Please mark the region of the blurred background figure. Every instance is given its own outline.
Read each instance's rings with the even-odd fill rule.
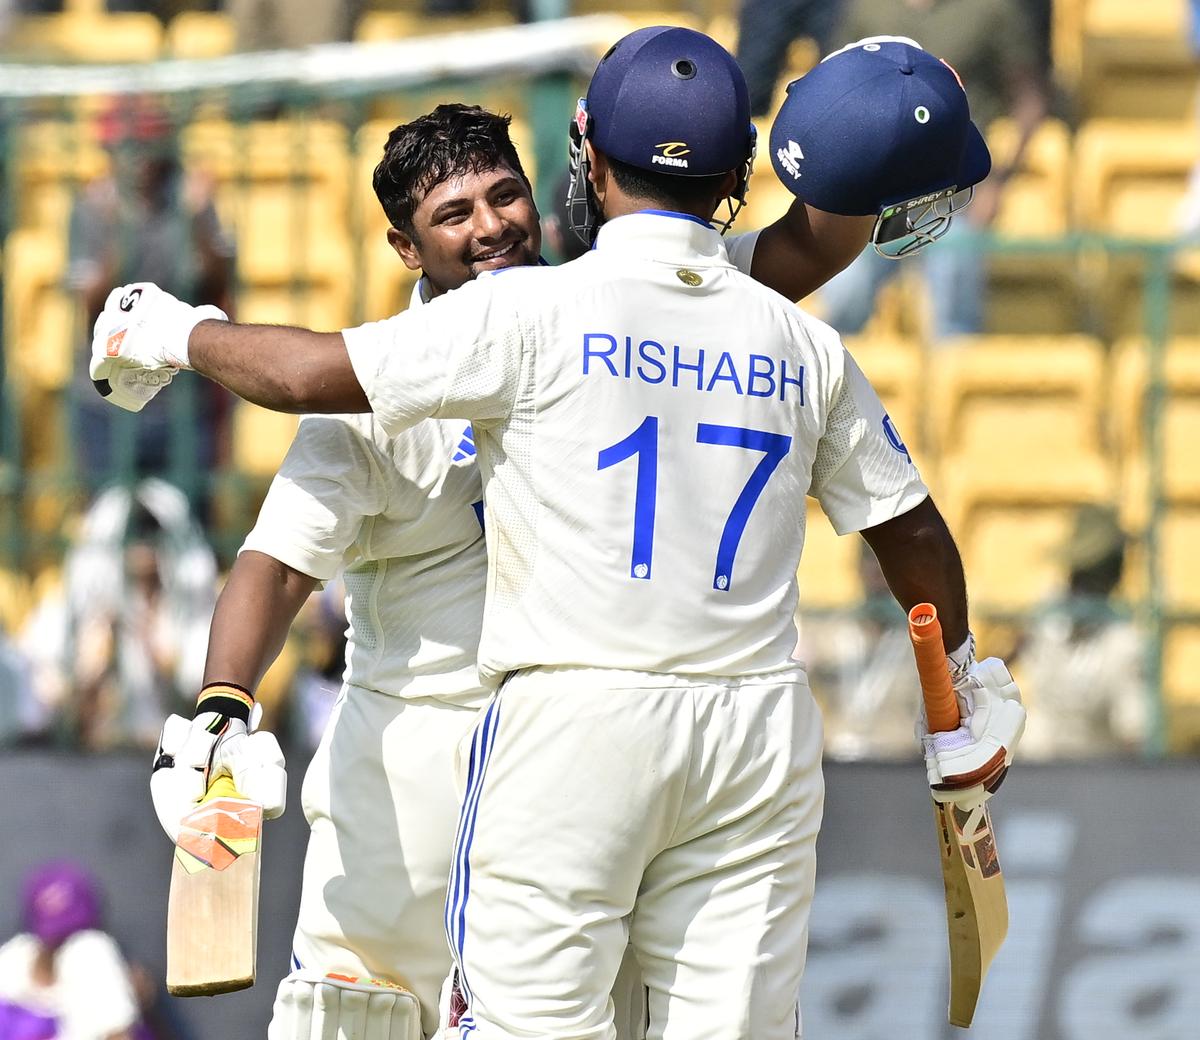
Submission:
[[[932,335],[935,339],[982,332],[985,294],[985,258],[976,239],[994,221],[1007,180],[1020,168],[1026,145],[1047,112],[1048,98],[1044,43],[1034,31],[1024,6],[1007,0],[846,0],[836,31],[838,47],[868,36],[886,34],[910,37],[951,65],[967,87],[973,121],[986,131],[998,117],[1009,115],[1017,126],[1017,144],[1008,167],[993,170],[989,177],[975,188],[974,199],[935,250],[926,250],[918,262],[923,263],[931,309]],[[846,270],[821,291],[824,318],[844,335],[861,332],[872,315],[879,290],[905,266],[881,257],[870,247]]]
[[[288,702],[277,709],[286,712],[292,738],[307,756],[316,750],[328,722],[334,703],[342,687],[342,677],[346,666],[347,622],[345,611],[345,585],[340,575],[306,600],[291,628],[290,639],[294,642],[300,662],[292,681]]]
[[[1078,511],[1071,536],[1060,552],[1066,569],[1066,587],[1062,595],[1035,612],[1013,658],[1015,670],[1028,693],[1029,717],[1021,751],[1031,758],[1064,759],[1135,754],[1142,748],[1147,731],[1146,639],[1116,595],[1125,568],[1127,538],[1113,509],[1085,504]]]
[[[172,464],[209,469],[221,453],[227,397],[197,380],[186,387],[194,403],[194,419],[184,431],[173,430],[168,409],[153,401],[136,420],[118,415],[96,395],[87,372],[87,354],[92,326],[111,285],[152,279],[200,301],[231,309],[233,246],[218,220],[209,183],[199,175],[185,172],[179,162],[176,132],[168,112],[153,98],[133,94],[113,100],[99,117],[97,133],[112,162],[110,174],[85,186],[71,213],[68,281],[81,301],[85,318],[75,378],[75,437],[82,480],[93,490],[119,476],[164,475]]]
[[[915,758],[918,747],[914,733],[914,720],[918,712],[919,684],[903,612],[897,607],[872,550],[863,541],[858,565],[864,597],[857,606],[834,615],[804,615],[802,594],[798,645],[795,656],[806,664],[811,686],[822,710],[825,733],[825,753],[830,759],[843,760]]]
[[[750,97],[751,111],[756,117],[770,114],[777,84],[791,43],[802,37],[812,38],[820,55],[825,55],[838,47],[834,35],[845,0],[743,0],[738,16],[737,59],[745,74]]]
[[[84,515],[79,535],[66,553],[62,584],[37,603],[23,633],[22,644],[33,663],[36,699],[63,739],[86,748],[154,747],[164,717],[174,711],[190,710],[194,695],[201,685],[208,629],[216,597],[216,559],[190,512],[186,497],[173,486],[151,477],[132,489],[117,487],[102,492]]]
[[[7,1040],[143,1040],[151,1035],[139,1026],[139,1007],[131,974],[115,940],[102,929],[101,898],[97,882],[84,868],[68,862],[52,862],[35,869],[27,878],[21,898],[22,931],[0,947],[0,1036]]]

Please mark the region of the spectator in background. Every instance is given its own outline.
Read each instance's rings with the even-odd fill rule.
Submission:
[[[7,1040],[139,1040],[146,1035],[138,1026],[138,1004],[130,972],[114,939],[101,929],[101,899],[95,879],[79,866],[66,862],[44,864],[28,877],[22,897],[23,931],[0,947],[0,1036]]]
[[[233,268],[233,246],[219,224],[209,184],[181,170],[174,128],[166,111],[149,96],[130,96],[113,101],[99,119],[98,136],[111,157],[111,174],[87,186],[77,200],[71,218],[69,281],[81,300],[85,316],[83,353],[75,381],[75,438],[82,477],[92,491],[118,477],[165,474],[173,469],[178,479],[208,471],[217,459],[228,398],[200,380],[189,386],[195,413],[178,430],[187,443],[175,443],[169,409],[151,401],[137,421],[128,422],[97,395],[86,372],[91,329],[112,284],[149,279],[229,310]]]
[[[1087,505],[1078,510],[1071,535],[1061,553],[1068,572],[1065,593],[1038,611],[1018,645],[1013,659],[1031,708],[1021,751],[1032,758],[1061,759],[1136,753],[1145,738],[1148,688],[1145,672],[1146,644],[1142,634],[1114,596],[1124,569],[1127,538],[1111,508]]]
[[[865,541],[862,545],[859,570],[863,588],[863,600],[850,611],[833,615],[810,615],[803,612],[798,620],[799,640],[795,656],[804,662],[813,692],[821,707],[825,734],[825,756],[842,761],[914,758],[918,752],[913,723],[919,711],[919,683],[904,615],[891,594],[875,556]]]
[[[290,730],[309,756],[315,751],[327,726],[335,702],[341,690],[346,667],[347,621],[345,610],[345,583],[340,576],[308,597],[294,621],[289,638],[296,639],[301,655],[301,663],[294,678],[288,710]]]
[[[1026,145],[1047,111],[1047,87],[1042,65],[1044,58],[1028,21],[1025,6],[1006,0],[849,0],[836,35],[844,43],[880,33],[911,37],[954,67],[967,87],[973,121],[985,131],[999,117],[1009,115],[1017,126],[1018,143],[1008,166],[996,169],[975,188],[974,199],[936,250],[928,250],[921,256],[931,301],[935,339],[982,331],[986,272],[978,235],[995,219],[1006,182],[1021,165]],[[869,246],[852,265],[822,288],[821,297],[825,319],[843,334],[859,333],[871,317],[879,289],[900,271],[901,265],[879,256]]]
[[[127,746],[154,747],[164,716],[190,707],[201,684],[208,629],[216,599],[216,561],[179,490],[158,479],[147,479],[132,489],[112,487],[99,495],[83,519],[81,534],[65,555],[63,586],[35,606],[21,641],[34,666],[35,693],[47,712],[58,716],[71,741],[91,750]]]
[[[834,32],[845,0],[743,0],[739,13],[736,58],[746,76],[752,115],[763,116],[772,111],[774,94],[790,45],[802,36],[812,38],[817,44],[819,53],[823,55],[841,44],[834,42]]]

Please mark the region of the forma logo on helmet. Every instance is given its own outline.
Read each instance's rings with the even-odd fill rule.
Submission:
[[[635,185],[660,175],[696,179],[698,193],[709,180],[736,171],[737,181],[729,197],[729,217],[719,225],[726,231],[744,202],[755,149],[755,136],[744,75],[732,56],[709,36],[683,27],[657,26],[637,30],[618,41],[602,58],[572,120],[570,152],[571,178],[568,199],[572,228],[590,245],[594,240],[603,216],[590,185],[586,141],[607,157],[619,181]]]

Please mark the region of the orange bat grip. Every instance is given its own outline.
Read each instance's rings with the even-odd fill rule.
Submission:
[[[923,603],[915,606],[909,611],[909,633],[914,649],[918,674],[921,685],[929,731],[933,733],[956,730],[961,722],[958,705],[953,689],[943,643],[942,630],[933,604]]]

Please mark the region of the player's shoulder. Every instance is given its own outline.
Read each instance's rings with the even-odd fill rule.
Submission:
[[[752,299],[772,317],[785,323],[793,332],[820,352],[840,357],[845,350],[839,333],[830,325],[784,295],[737,269],[728,271],[728,277],[748,299]]]

